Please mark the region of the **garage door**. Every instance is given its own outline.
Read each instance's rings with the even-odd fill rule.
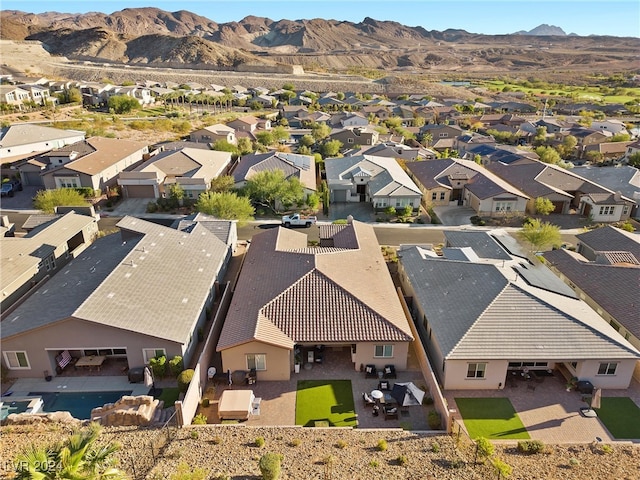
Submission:
[[[34,186],[44,186],[44,184],[39,172],[23,172],[23,176],[25,181],[25,185]]]
[[[153,185],[126,185],[124,188],[126,189],[125,193],[125,197],[132,198],[155,198]]]
[[[347,190],[334,190],[334,201],[337,202],[346,202],[347,200]]]

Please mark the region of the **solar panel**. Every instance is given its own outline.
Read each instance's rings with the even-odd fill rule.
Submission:
[[[571,298],[577,298],[575,292],[552,272],[547,267],[542,265],[538,266],[534,266],[527,264],[521,264],[513,267],[516,272],[524,279],[526,283],[532,286]]]

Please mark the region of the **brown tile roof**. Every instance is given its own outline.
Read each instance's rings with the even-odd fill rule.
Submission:
[[[95,137],[85,140],[95,151],[64,165],[65,168],[89,175],[95,175],[116,164],[125,158],[140,151],[140,158],[136,160],[142,160],[142,151],[147,146],[147,142],[141,142],[126,140]]]
[[[358,222],[352,224],[324,229],[322,234],[333,233],[334,247],[308,248],[306,234],[282,228],[267,231],[253,237],[217,347],[218,351],[255,340],[291,349],[296,342],[349,343],[364,341],[408,341],[412,339],[409,326],[398,298],[372,227]]]

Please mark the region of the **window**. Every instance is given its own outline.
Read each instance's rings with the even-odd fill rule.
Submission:
[[[433,193],[432,194],[432,200],[436,200],[437,198],[437,193],[435,192]]]
[[[570,365],[574,371],[577,369],[577,362],[570,362]]]
[[[440,200],[445,200],[446,193],[444,192],[440,192]]]
[[[618,363],[600,363],[600,365],[598,371],[598,375],[615,375]]]
[[[486,363],[468,363],[467,378],[485,378]]]
[[[13,370],[24,369],[30,369],[30,366],[27,355],[25,351],[6,351],[3,352],[6,364],[8,368]]]
[[[374,356],[377,357],[381,357],[388,358],[393,357],[393,345],[376,345],[375,347],[375,351]]]
[[[145,348],[147,349],[143,349],[143,359],[146,365],[147,364],[148,364],[151,358],[157,358],[155,357],[165,356],[166,358],[166,350],[163,348]]]
[[[613,215],[614,213],[614,206],[601,206],[599,210],[599,214],[602,215]]]
[[[354,139],[352,138],[348,138],[347,141],[349,144],[353,144],[354,143]]]
[[[496,212],[501,211],[511,211],[513,204],[512,202],[503,202],[499,201],[495,203],[495,210]]]
[[[629,212],[629,207],[628,205],[624,205],[623,208],[622,214],[625,215],[627,215]]]
[[[246,357],[247,369],[249,370],[253,369],[260,370],[266,370],[266,354],[247,354]]]

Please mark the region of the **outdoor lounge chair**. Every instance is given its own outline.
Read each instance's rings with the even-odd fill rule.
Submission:
[[[365,407],[370,406],[374,406],[376,405],[376,401],[365,392],[365,393],[362,394],[364,405]]]
[[[376,365],[366,365],[365,368],[365,378],[377,378],[377,370],[375,366]]]
[[[383,409],[385,420],[391,419],[393,418],[398,419],[398,408],[396,407],[386,407],[386,405]]]
[[[396,379],[397,377],[395,366],[391,364],[387,365],[385,365],[383,373],[383,377],[386,379]]]

